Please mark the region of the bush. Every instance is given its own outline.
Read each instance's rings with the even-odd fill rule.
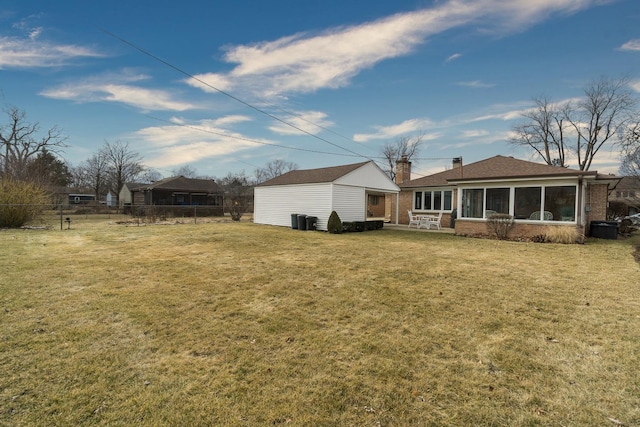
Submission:
[[[332,211],[329,218],[328,222],[327,227],[328,232],[335,234],[337,234],[342,233],[343,229],[342,221],[340,219],[336,211]]]
[[[0,182],[0,227],[7,228],[17,228],[23,226],[30,221],[36,218],[44,208],[49,201],[49,199],[45,191],[37,184],[4,178]]]
[[[511,215],[507,214],[496,213],[489,216],[486,223],[488,233],[495,235],[498,239],[503,240],[507,239],[509,233],[514,225],[514,219]]]
[[[561,226],[559,227],[551,226],[546,227],[544,232],[545,238],[545,242],[553,243],[574,244],[572,243],[582,242],[583,236],[579,233],[575,227],[567,227]]]

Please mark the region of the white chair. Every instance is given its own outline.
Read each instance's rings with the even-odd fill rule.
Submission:
[[[420,216],[416,215],[413,215],[411,210],[408,210],[409,219],[409,223],[408,228],[410,228],[412,224],[413,225],[415,225],[417,229],[418,228],[420,227]]]
[[[444,212],[440,212],[437,217],[433,216],[431,216],[427,217],[427,223],[429,230],[431,227],[431,225],[433,225],[439,230],[441,229],[441,225],[440,223]]]

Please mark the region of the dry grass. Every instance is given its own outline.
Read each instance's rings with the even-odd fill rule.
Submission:
[[[143,227],[113,225],[113,219],[99,223],[76,221],[71,229],[0,231],[0,425],[358,425],[612,425],[611,418],[627,425],[640,425],[640,378],[636,372],[640,351],[640,269],[632,257],[634,241],[590,241],[583,245],[536,244],[462,238],[441,234],[385,230],[337,235],[248,224],[187,224]]]
[[[576,228],[572,227],[565,227],[547,226],[544,230],[545,241],[552,243],[573,244],[579,241],[583,241],[584,237],[579,234]]]

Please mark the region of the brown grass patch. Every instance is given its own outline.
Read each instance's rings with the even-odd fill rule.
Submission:
[[[73,223],[72,229],[0,231],[0,425],[136,424],[149,425],[607,425],[609,417],[629,425],[640,424],[640,381],[636,372],[640,352],[640,270],[630,255],[635,241],[590,241],[583,245],[548,245],[463,238],[443,234],[385,230],[337,235],[241,223],[133,227],[88,221]]]

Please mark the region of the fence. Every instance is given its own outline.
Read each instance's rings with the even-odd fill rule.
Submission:
[[[187,219],[196,223],[200,219],[208,217],[224,217],[224,209],[220,206],[186,205],[160,205],[138,206],[127,206],[123,208],[108,207],[103,205],[89,206],[75,206],[52,204],[43,205],[39,204],[0,204],[0,227],[7,227],[16,218],[25,218],[29,224],[45,224],[49,226],[53,223],[59,223],[61,229],[70,227],[72,223],[76,223],[80,219],[89,219],[101,216],[107,219],[119,217],[128,217],[139,223],[149,223],[182,219]]]

